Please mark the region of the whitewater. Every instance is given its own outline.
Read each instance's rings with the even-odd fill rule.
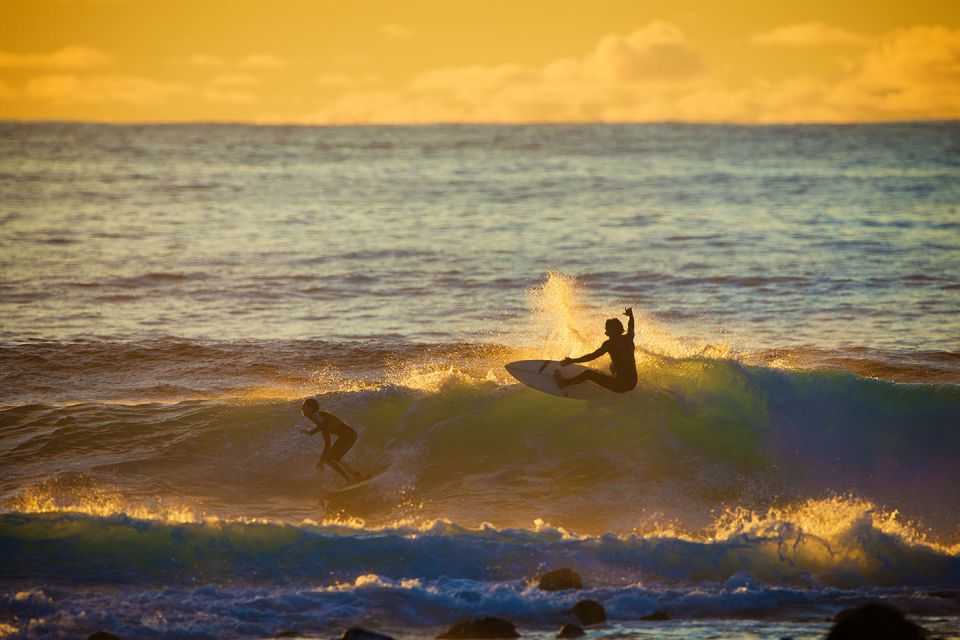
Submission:
[[[609,617],[599,634],[634,637],[822,638],[838,610],[867,601],[889,602],[941,637],[960,636],[960,221],[960,168],[950,150],[960,139],[955,123],[850,127],[706,127],[670,126],[293,128],[190,125],[169,127],[2,123],[0,130],[0,247],[0,637],[80,637],[101,629],[136,638],[267,638],[288,630],[325,638],[357,624],[405,638],[431,638],[458,620],[491,615],[508,618],[524,636],[551,638],[579,599],[597,599]],[[604,320],[632,305],[637,313],[638,389],[585,402],[556,398],[519,385],[502,367],[512,360],[585,354],[601,344]],[[323,443],[301,434],[300,403],[309,396],[359,431],[359,441],[344,459],[364,471],[388,470],[369,486],[334,495],[341,479],[313,468]],[[539,573],[566,566],[583,576],[585,590],[547,593],[534,586]]]

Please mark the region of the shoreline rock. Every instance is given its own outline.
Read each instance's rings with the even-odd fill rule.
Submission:
[[[394,640],[391,636],[368,630],[361,627],[351,627],[342,633],[339,640]]]
[[[440,639],[450,639],[465,640],[470,639],[479,640],[509,638],[520,638],[513,623],[501,618],[491,616],[483,618],[464,621],[454,625],[442,634],[436,637]]]
[[[584,626],[589,626],[604,623],[607,619],[604,607],[598,602],[594,600],[589,599],[578,601],[569,612],[576,616]]]
[[[540,575],[538,581],[538,587],[544,591],[558,591],[572,589],[583,589],[581,577],[569,568],[560,568]]]
[[[924,640],[927,636],[925,631],[919,626],[905,618],[901,612],[893,607],[882,603],[870,603],[859,607],[843,610],[834,617],[835,623],[827,636],[827,640],[857,640],[863,638],[871,638],[877,640]]]
[[[585,635],[583,628],[575,624],[563,624],[556,636],[558,638],[577,638]]]

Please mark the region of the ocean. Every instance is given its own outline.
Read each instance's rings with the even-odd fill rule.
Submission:
[[[892,604],[942,639],[960,636],[960,122],[828,126],[620,125],[313,127],[222,125],[124,125],[2,122],[0,126],[0,638],[76,638],[104,629],[124,638],[267,638],[286,632],[327,639],[356,624],[402,638],[432,638],[459,620],[494,615],[513,621],[524,638],[552,639],[579,599],[603,604],[609,620],[588,638],[823,638],[839,610],[874,600]],[[502,367],[510,361],[584,355],[603,342],[604,319],[636,311],[639,385],[630,393],[577,402],[520,386]],[[360,439],[344,460],[379,478],[359,489],[329,494],[344,483],[332,471],[316,472],[323,438],[304,436],[300,404],[308,396],[358,430]],[[583,591],[544,592],[536,576],[562,566],[583,576]]]

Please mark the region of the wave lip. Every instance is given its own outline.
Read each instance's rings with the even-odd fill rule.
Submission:
[[[440,580],[450,578],[488,582],[528,582],[546,567],[574,565],[589,586],[619,588],[633,584],[669,586],[722,584],[747,573],[756,584],[802,588],[950,587],[960,585],[960,550],[915,542],[863,520],[829,538],[806,533],[793,526],[738,531],[709,541],[673,535],[579,536],[547,527],[534,531],[511,529],[469,529],[441,522],[417,528],[367,530],[308,524],[298,526],[269,523],[209,520],[193,523],[173,523],[137,519],[122,515],[94,516],[73,513],[7,514],[0,515],[0,576],[9,581],[46,580],[56,583],[90,582],[117,583],[181,582],[226,580],[250,583],[290,584],[306,580],[331,585],[369,574],[392,580]]]
[[[448,522],[373,531],[333,524],[282,525],[266,523],[209,521],[179,524],[117,516],[102,517],[73,514],[6,514],[0,515],[0,604],[35,637],[75,637],[78,628],[107,628],[126,637],[268,637],[289,628],[328,636],[364,620],[376,620],[379,629],[432,637],[442,628],[464,618],[499,615],[531,630],[555,630],[575,602],[589,597],[605,606],[610,630],[625,630],[654,613],[665,612],[676,622],[708,619],[712,627],[742,617],[821,625],[808,635],[823,635],[831,612],[869,600],[884,600],[911,614],[940,617],[938,624],[960,628],[956,615],[956,589],[960,582],[959,554],[912,543],[870,527],[856,527],[833,540],[745,532],[709,542],[669,536],[579,536],[543,525],[537,530],[466,529]],[[585,590],[543,593],[535,585],[535,575],[557,566],[572,566],[584,576]],[[858,549],[841,549],[843,538]]]

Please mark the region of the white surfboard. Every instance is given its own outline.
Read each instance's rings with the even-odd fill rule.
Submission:
[[[377,479],[385,473],[389,469],[392,464],[392,462],[385,467],[371,476],[357,482],[338,488],[324,491],[323,494],[334,494],[346,492],[366,485]]]
[[[605,390],[591,382],[568,386],[561,389],[553,375],[558,369],[564,378],[570,378],[588,369],[577,364],[563,365],[558,361],[546,360],[524,360],[510,363],[504,366],[508,372],[518,380],[528,386],[543,392],[563,397],[583,400],[593,398],[606,392]]]

